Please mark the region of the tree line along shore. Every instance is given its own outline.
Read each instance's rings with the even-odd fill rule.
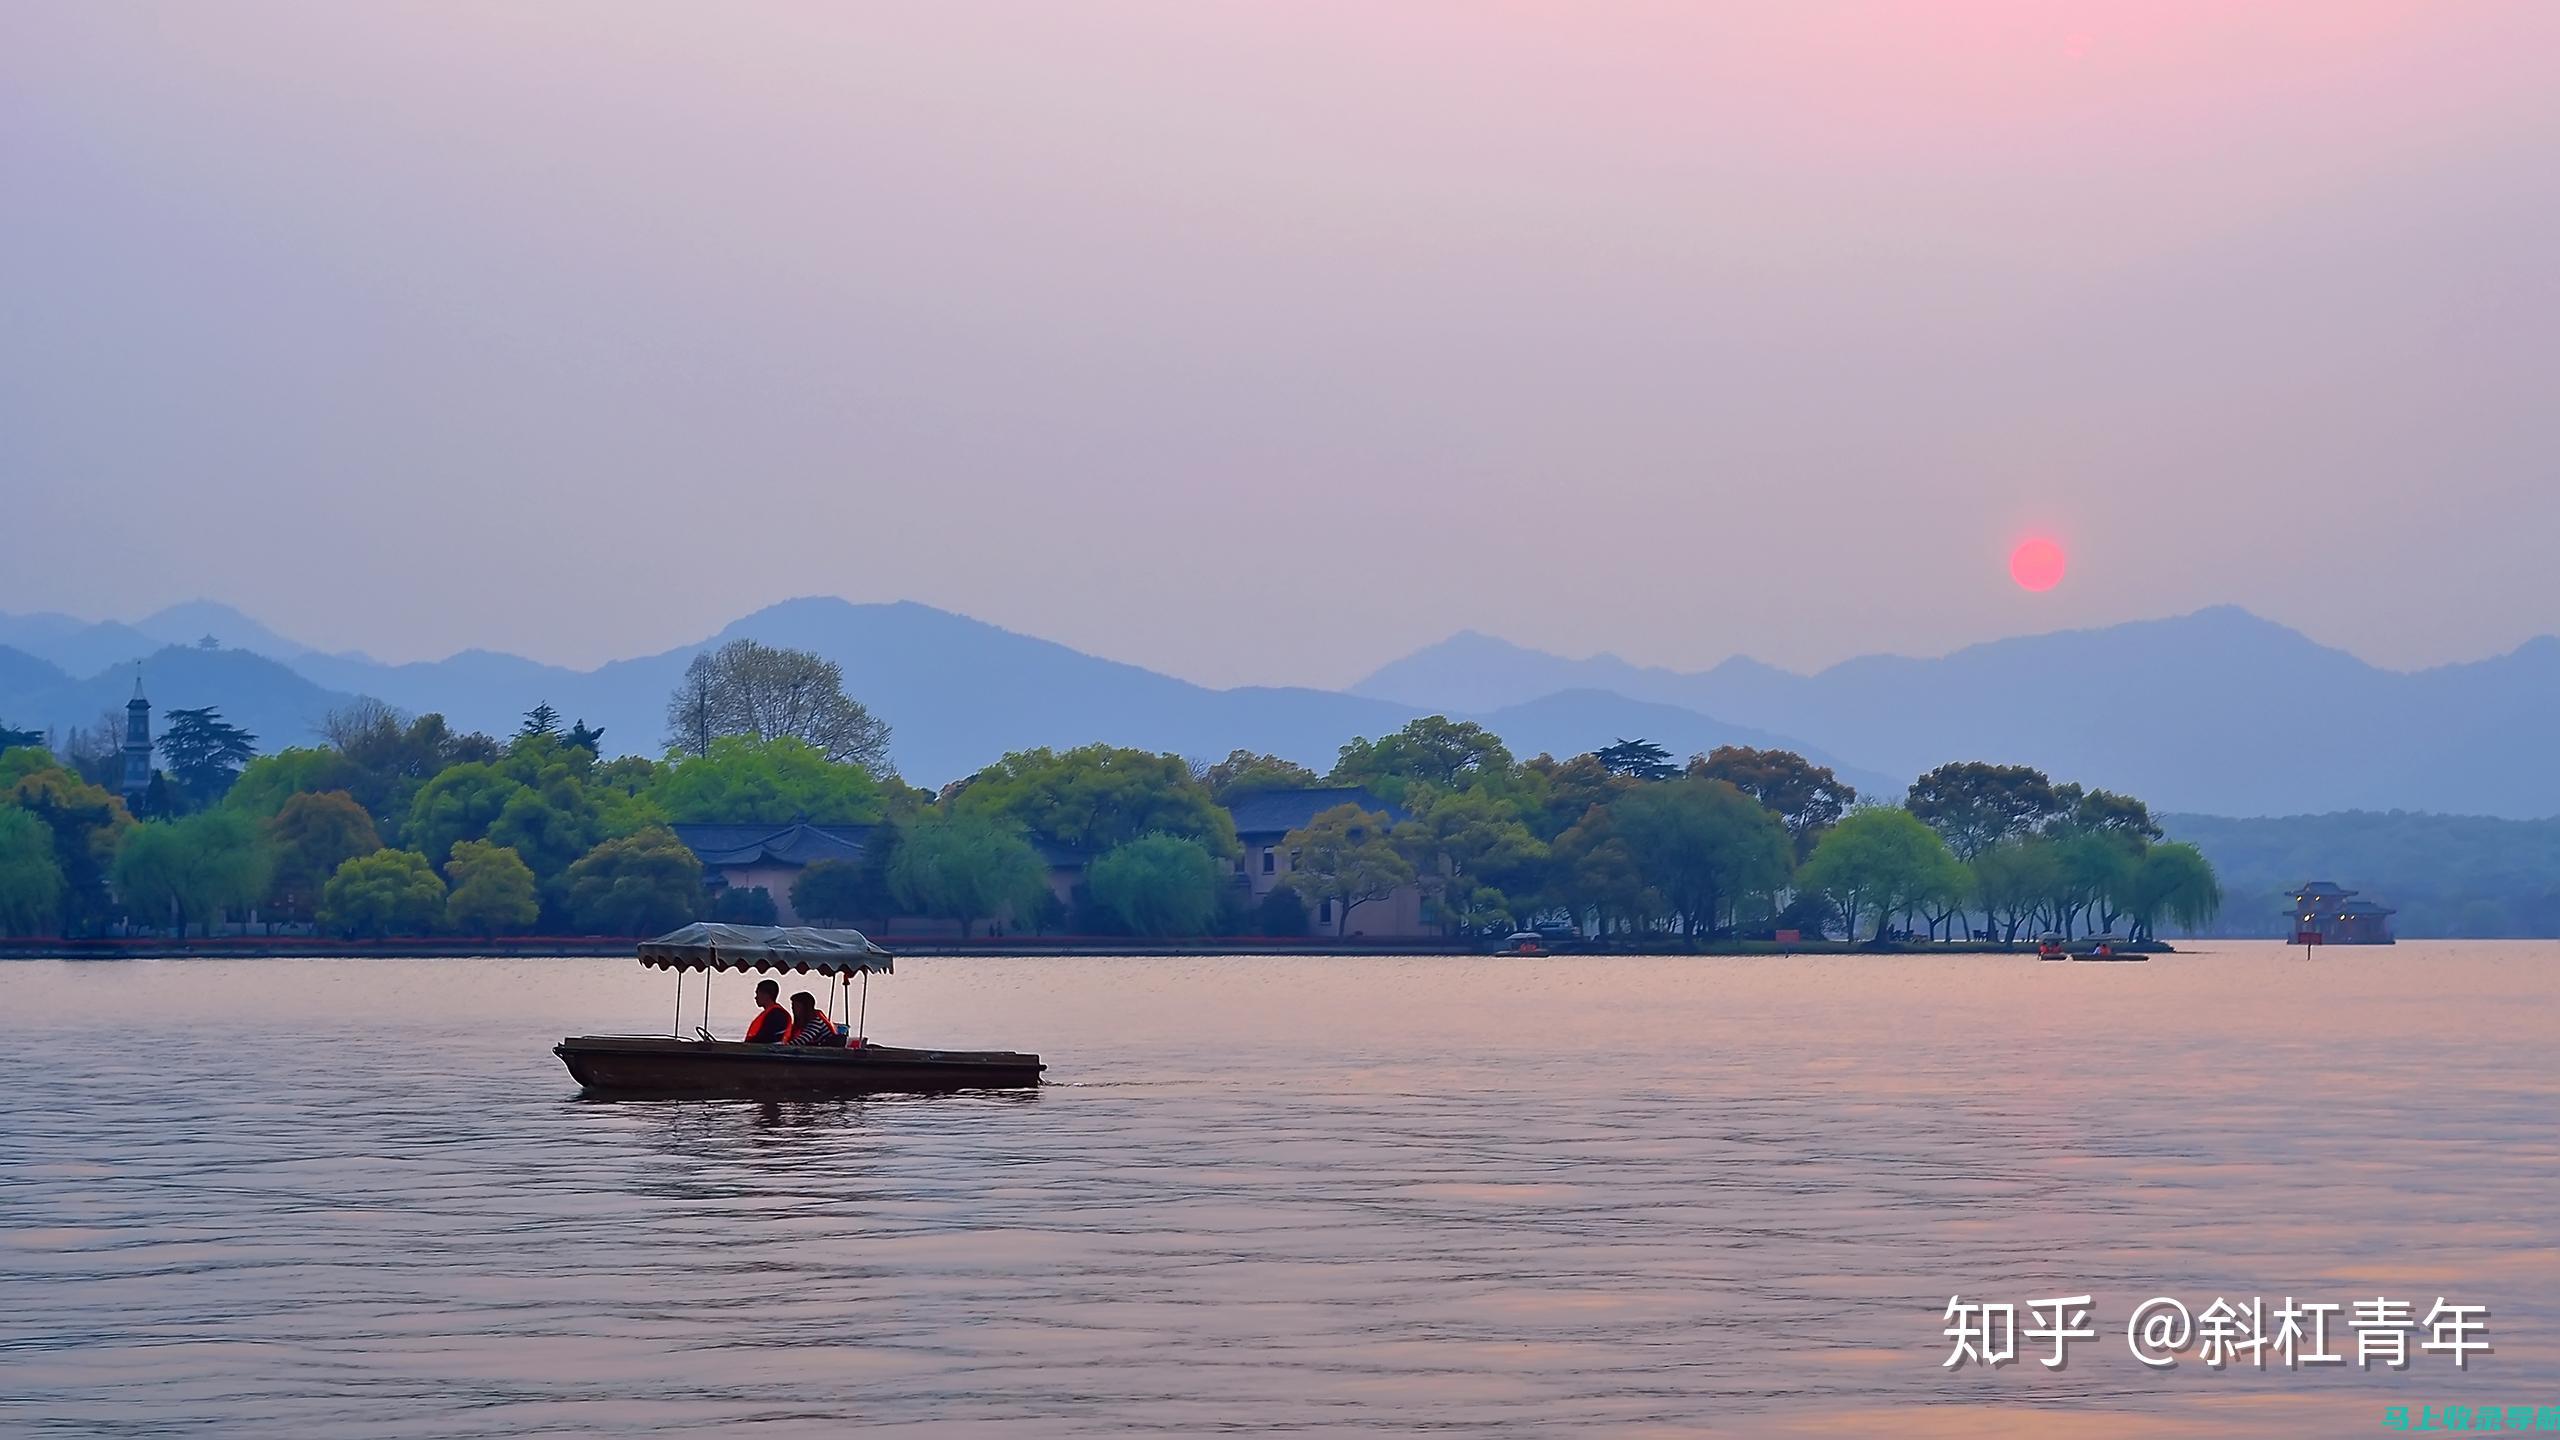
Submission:
[[[0,934],[24,941],[311,935],[348,943],[647,935],[699,918],[770,923],[780,906],[768,890],[707,885],[704,862],[672,826],[822,824],[865,827],[858,858],[810,863],[788,885],[792,913],[892,934],[923,921],[963,949],[987,939],[1119,938],[1163,946],[1227,936],[1246,946],[1353,936],[1363,908],[1412,894],[1438,940],[1464,946],[1526,927],[1572,933],[1595,947],[1698,949],[1905,943],[2013,943],[2046,931],[2145,940],[2210,924],[2222,901],[2213,868],[2193,846],[2169,841],[2140,799],[2054,780],[2030,767],[1957,761],[1928,772],[1901,797],[1860,796],[1827,768],[1787,751],[1726,747],[1681,762],[1647,740],[1621,738],[1579,756],[1518,758],[1482,726],[1435,716],[1344,744],[1329,772],[1241,750],[1211,764],[1101,744],[1014,753],[935,792],[907,784],[891,764],[890,728],[847,694],[832,661],[743,639],[698,657],[669,702],[663,758],[604,757],[603,734],[537,703],[512,736],[454,732],[439,715],[405,716],[368,701],[326,717],[323,743],[266,753],[212,709],[177,710],[139,787],[128,756],[93,742],[50,749],[22,731],[0,734]],[[1330,787],[1358,798],[1317,812],[1285,835],[1286,875],[1258,896],[1244,875],[1234,808],[1259,794]]]

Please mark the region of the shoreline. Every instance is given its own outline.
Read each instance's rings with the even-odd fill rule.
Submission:
[[[438,937],[359,941],[300,936],[229,936],[181,941],[164,938],[75,940],[35,939],[0,940],[0,960],[293,959],[631,958],[636,940],[612,937],[519,937],[483,940]],[[967,941],[890,936],[878,941],[900,957],[935,958],[963,957],[1128,956],[1170,957],[1333,956],[1508,957],[1483,941],[1217,937],[1183,941],[1149,941],[1105,936],[1017,937]],[[1682,946],[1570,945],[1530,958],[1665,957],[1999,955],[2034,958],[2035,944],[1987,942],[1783,942],[1731,940]],[[2148,956],[2180,953],[2162,941],[2121,947],[2122,954]]]

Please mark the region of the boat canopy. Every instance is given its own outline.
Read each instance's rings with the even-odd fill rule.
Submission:
[[[893,957],[857,930],[741,925],[699,922],[639,944],[638,959],[645,967],[681,970],[779,970],[832,975],[858,973],[892,973]]]

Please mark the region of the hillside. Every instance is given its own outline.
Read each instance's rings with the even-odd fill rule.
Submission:
[[[240,650],[169,646],[148,653],[137,663],[158,724],[169,708],[216,706],[227,720],[257,734],[262,750],[319,741],[318,725],[327,712],[357,697],[323,688],[278,661]],[[51,680],[21,688],[9,683],[8,667],[0,665],[0,716],[21,727],[65,733],[112,716],[117,727],[134,690],[137,665],[120,664],[79,680],[54,671]]]
[[[604,728],[609,752],[658,753],[665,700],[695,652],[740,636],[814,650],[842,664],[849,689],[893,725],[895,760],[911,779],[932,785],[968,773],[1010,749],[1104,741],[1212,758],[1241,745],[1323,768],[1346,739],[1389,731],[1417,714],[1444,713],[1486,722],[1520,754],[1581,752],[1621,737],[1653,739],[1680,756],[1728,742],[1796,749],[1832,766],[1866,795],[1890,799],[1918,772],[1953,758],[2027,762],[2078,782],[2133,792],[2165,811],[2231,815],[2403,810],[2523,818],[2560,814],[2560,752],[2545,742],[2560,704],[2560,640],[2540,639],[2494,659],[2415,672],[2385,671],[2238,609],[1992,642],[1934,658],[1866,657],[1803,676],[1741,658],[1696,673],[1544,654],[1469,631],[1382,668],[1348,693],[1276,686],[1217,690],[926,606],[807,598],[767,607],[694,644],[577,671],[485,649],[399,666],[313,651],[225,606],[197,601],[124,626],[52,615],[0,616],[0,717],[29,727],[93,723],[100,704],[121,705],[136,656],[169,664],[141,627],[223,637],[221,675],[194,676],[265,719],[250,727],[281,744],[349,695],[371,695],[409,712],[442,711],[459,727],[505,733],[537,702]],[[82,670],[62,657],[119,657]]]
[[[2139,794],[2163,808],[2218,814],[2277,814],[2400,808],[2524,818],[2560,814],[2560,756],[2547,741],[2560,703],[2560,641],[2542,638],[2492,660],[2415,672],[2386,671],[2240,610],[2224,606],[2170,619],[1996,641],[1935,658],[1867,657],[1801,676],[1742,659],[1696,673],[1638,667],[1609,656],[1570,661],[1468,633],[1381,668],[1353,692],[1413,704],[1451,704],[1487,693],[1495,676],[1515,693],[1594,686],[1788,735],[1873,769],[1904,776],[1954,758],[2034,763],[2058,776]]]
[[[2403,937],[2560,937],[2560,819],[2529,821],[2403,812],[2348,812],[2247,820],[2184,814],[2161,817],[2170,836],[2194,842],[2215,862],[2227,899],[2217,934],[2258,936],[2284,935],[2288,892],[2306,880],[2331,880],[2399,910],[2394,926]]]
[[[919,604],[862,605],[828,597],[787,601],[743,618],[701,643],[577,672],[487,652],[468,652],[437,663],[391,666],[340,657],[304,656],[296,666],[338,688],[362,691],[409,710],[440,709],[464,727],[504,731],[538,700],[605,728],[607,749],[655,753],[663,736],[664,704],[693,654],[740,636],[814,651],[843,665],[849,690],[892,724],[895,762],[910,779],[931,785],[970,773],[1009,750],[1100,741],[1214,759],[1237,747],[1273,752],[1323,769],[1348,739],[1390,731],[1426,710],[1334,692],[1290,687],[1209,688]],[[1785,742],[1700,716],[1603,695],[1498,710],[1480,717],[1522,753],[1578,753],[1625,735],[1663,733],[1685,743],[1745,739]]]

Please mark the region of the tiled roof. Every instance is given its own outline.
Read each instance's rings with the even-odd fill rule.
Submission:
[[[820,825],[798,823],[783,825],[678,824],[671,828],[707,867],[722,868],[768,863],[803,866],[822,860],[857,861],[873,825]]]
[[[1363,787],[1326,787],[1265,790],[1245,796],[1228,807],[1239,835],[1276,835],[1303,828],[1318,814],[1346,803],[1358,804],[1363,810],[1385,812],[1392,823],[1408,818],[1404,811],[1385,802]]]

